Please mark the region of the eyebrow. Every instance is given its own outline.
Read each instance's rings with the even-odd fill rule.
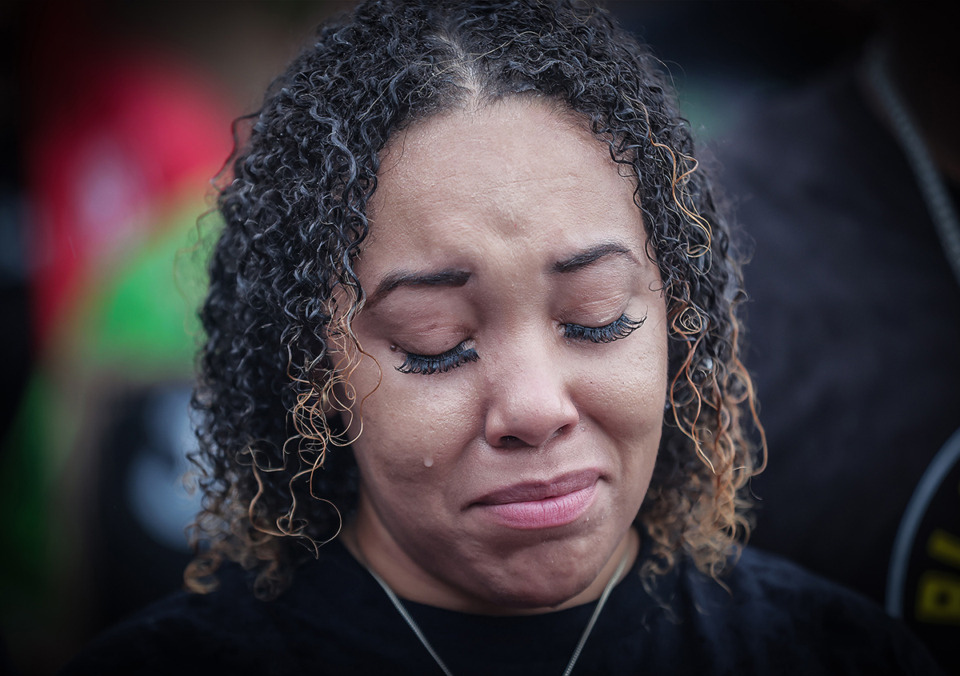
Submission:
[[[552,273],[569,273],[577,271],[591,265],[601,259],[613,255],[622,255],[636,262],[633,252],[628,248],[616,242],[600,243],[565,260],[556,262],[552,267]]]
[[[420,286],[433,287],[440,286],[457,288],[464,286],[471,276],[471,272],[455,269],[447,269],[433,272],[422,273],[403,271],[396,271],[388,274],[382,279],[366,302],[366,307],[369,308],[377,303],[390,293],[400,287],[416,287]],[[618,243],[610,242],[599,244],[556,263],[551,268],[551,272],[560,274],[574,272],[589,266],[601,259],[613,255],[622,255],[636,262],[635,257],[630,249]]]
[[[400,287],[435,286],[460,287],[466,284],[471,275],[468,271],[453,269],[449,269],[434,272],[422,273],[399,271],[387,274],[380,282],[366,304],[368,308],[381,300],[391,292]]]

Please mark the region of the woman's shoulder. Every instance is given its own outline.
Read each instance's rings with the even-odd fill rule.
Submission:
[[[350,564],[341,545],[324,548],[319,558],[301,567],[292,586],[275,599],[261,601],[254,592],[255,574],[234,564],[226,564],[217,572],[218,588],[210,593],[202,594],[181,591],[150,605],[98,636],[61,672],[63,676],[78,676],[84,674],[176,674],[180,676],[216,673],[247,674],[276,674],[299,673],[303,665],[303,646],[330,647],[317,645],[318,639],[335,646],[337,642],[337,615],[342,616],[346,591],[352,584]],[[328,584],[316,584],[317,578],[327,580]]]
[[[709,585],[715,598],[721,594],[750,600],[748,607],[751,612],[768,619],[783,615],[798,623],[808,620],[819,624],[822,616],[855,617],[867,622],[875,622],[884,627],[900,627],[899,623],[887,615],[875,603],[864,596],[835,582],[814,573],[783,557],[756,548],[745,547],[730,572],[720,578],[722,585]],[[702,578],[695,582],[689,568],[686,573],[694,586],[703,585]],[[729,592],[724,592],[723,586],[729,587]]]
[[[249,585],[245,571],[227,565],[218,575],[220,584],[217,590],[206,594],[199,594],[181,591],[148,606],[98,636],[63,670],[62,675],[135,673],[142,674],[176,674],[181,675],[220,673],[253,673],[265,646],[279,638],[273,624],[263,622],[263,615],[269,611],[265,603],[257,599]]]
[[[736,662],[745,656],[770,669],[769,673],[812,673],[806,669],[816,669],[818,673],[873,674],[939,674],[928,652],[902,623],[886,614],[880,607],[862,595],[812,573],[781,557],[748,547],[744,549],[736,564],[719,584],[687,564],[680,567],[676,594],[688,629],[692,626],[722,655],[725,651]]]

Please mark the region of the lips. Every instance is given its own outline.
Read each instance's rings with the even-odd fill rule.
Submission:
[[[589,509],[596,497],[599,474],[597,470],[585,470],[566,474],[550,481],[519,483],[490,492],[471,503],[469,507],[477,510],[484,517],[506,527],[525,530],[558,527],[574,522]]]

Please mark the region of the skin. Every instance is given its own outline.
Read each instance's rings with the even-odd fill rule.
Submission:
[[[667,326],[658,270],[646,254],[642,216],[633,199],[635,181],[620,175],[606,148],[576,116],[535,98],[514,98],[430,117],[395,135],[387,145],[370,212],[371,232],[356,269],[369,299],[352,324],[364,354],[349,380],[357,396],[348,415],[361,477],[358,515],[345,531],[346,545],[404,598],[458,611],[489,614],[538,613],[597,599],[621,560],[635,558],[639,540],[631,525],[645,496],[659,445],[667,384]],[[411,373],[409,353],[435,356],[459,347],[475,351],[478,358],[437,373]],[[569,325],[602,328],[625,316],[644,323],[621,338],[599,343],[573,334]],[[519,490],[520,506],[491,506],[491,494],[510,503]]]

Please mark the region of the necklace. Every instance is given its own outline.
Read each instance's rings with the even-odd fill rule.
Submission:
[[[630,549],[628,548],[618,565],[617,569],[606,585],[571,657],[564,671],[563,676],[570,675],[595,624],[615,585],[623,571],[630,557]],[[429,642],[421,629],[406,609],[401,601],[385,581],[364,563],[369,573],[381,587],[399,613],[446,676],[452,676],[452,673],[439,656]]]
[[[920,189],[957,282],[960,283],[960,224],[943,179],[934,162],[917,125],[887,71],[887,53],[875,44],[868,57],[866,68],[867,81],[890,122],[894,135],[905,153]]]

